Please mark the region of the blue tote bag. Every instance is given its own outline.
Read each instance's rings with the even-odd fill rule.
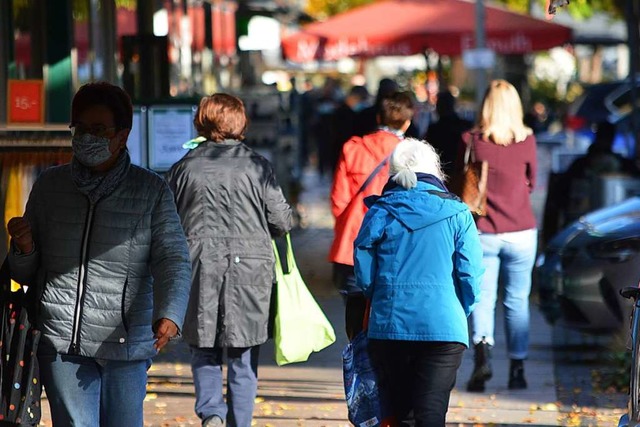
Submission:
[[[342,354],[343,362],[343,376],[349,421],[357,427],[396,427],[396,423],[387,404],[388,400],[384,391],[380,386],[380,379],[370,357],[369,350],[369,341],[367,335],[367,322],[370,308],[368,305],[365,314],[364,329],[355,336],[347,345]]]

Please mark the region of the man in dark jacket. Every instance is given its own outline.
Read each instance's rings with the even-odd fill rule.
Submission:
[[[380,80],[375,102],[373,105],[360,111],[356,119],[354,127],[354,135],[361,136],[377,131],[379,125],[378,118],[384,100],[399,91],[399,85],[393,80],[388,78],[384,78]]]
[[[445,180],[452,177],[457,156],[458,149],[462,144],[462,134],[468,130],[473,126],[472,122],[462,119],[458,116],[455,110],[455,98],[449,91],[439,93],[436,104],[436,110],[439,118],[437,122],[430,125],[427,131],[426,139],[436,150],[439,153],[442,167],[445,174]]]
[[[183,334],[192,351],[192,368],[196,393],[195,411],[206,427],[226,425],[230,427],[250,427],[257,388],[258,347],[268,339],[269,312],[274,276],[274,256],[271,241],[272,237],[284,235],[291,227],[291,211],[276,180],[272,167],[267,160],[242,143],[247,123],[244,106],[241,100],[231,95],[218,93],[201,100],[194,122],[202,141],[169,170],[167,180],[175,195],[179,215],[189,244],[193,268],[192,287]],[[228,404],[223,398],[222,357],[226,347],[228,364]]]
[[[369,94],[365,86],[353,86],[345,98],[332,115],[332,125],[330,130],[331,136],[330,144],[331,154],[331,164],[334,172],[343,146],[355,133],[355,126],[358,113],[364,108],[366,108]]]

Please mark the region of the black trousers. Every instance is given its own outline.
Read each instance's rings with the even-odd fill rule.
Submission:
[[[370,339],[369,344],[371,360],[379,374],[380,384],[389,400],[392,412],[400,426],[431,427],[445,426],[450,394],[455,384],[457,371],[461,363],[465,346],[459,343],[451,342],[401,341]]]
[[[355,279],[354,266],[335,263],[333,265],[333,276],[334,284],[342,295],[345,302],[345,324],[346,334],[349,340],[353,339],[362,329],[366,307],[366,298],[360,289],[355,286]]]

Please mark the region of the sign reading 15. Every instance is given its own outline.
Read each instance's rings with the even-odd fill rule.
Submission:
[[[16,80],[10,79],[8,82],[8,95],[7,104],[8,108],[7,123],[10,124],[22,125],[37,124],[43,124],[45,119],[44,114],[45,99],[44,82],[41,80]]]
[[[15,103],[15,107],[22,110],[27,110],[34,107],[38,105],[38,102],[34,99],[30,99],[29,97],[25,96],[20,96],[15,98],[14,99]]]

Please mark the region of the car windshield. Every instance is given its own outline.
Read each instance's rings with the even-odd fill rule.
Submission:
[[[616,82],[612,83],[606,83],[590,85],[584,87],[584,93],[572,105],[569,109],[570,114],[584,118],[589,124],[593,124],[607,120],[611,113],[607,108],[605,104],[605,98],[615,90],[621,87],[625,83],[621,82]]]

